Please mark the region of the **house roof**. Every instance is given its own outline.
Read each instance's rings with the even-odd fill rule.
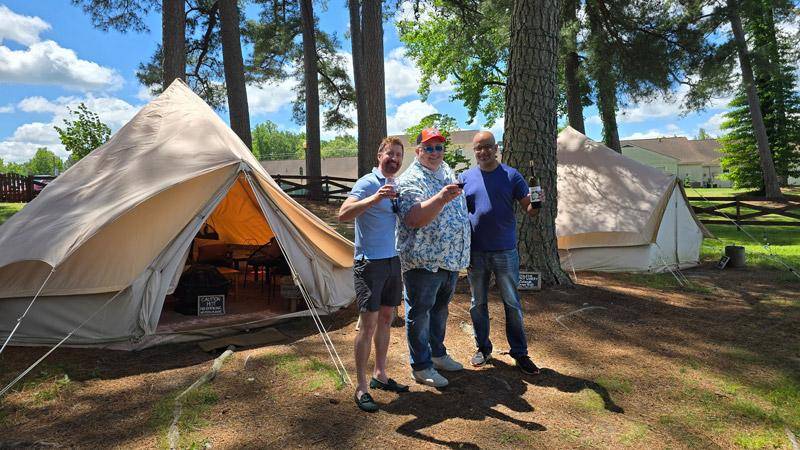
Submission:
[[[626,140],[621,141],[621,146],[636,146],[659,154],[677,159],[680,164],[717,164],[722,155],[719,150],[721,146],[716,139],[690,140],[685,137],[661,137],[663,138]]]

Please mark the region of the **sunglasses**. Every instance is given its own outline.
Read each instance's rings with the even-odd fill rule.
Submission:
[[[438,145],[434,146],[428,146],[422,147],[425,152],[429,154],[436,152],[440,153],[444,151],[444,146],[442,145]]]

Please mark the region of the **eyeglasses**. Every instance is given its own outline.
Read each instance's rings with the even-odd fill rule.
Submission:
[[[422,147],[425,152],[429,154],[436,152],[440,153],[444,151],[444,146],[442,145],[438,145],[434,146],[428,146]]]

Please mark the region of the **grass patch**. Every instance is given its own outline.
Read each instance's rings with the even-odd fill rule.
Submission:
[[[616,377],[598,377],[595,381],[599,384],[606,388],[608,391],[612,392],[628,394],[632,392],[632,386],[631,382],[625,379],[620,378]]]
[[[25,203],[0,203],[0,225],[10,218],[14,214],[20,210],[25,206]]]
[[[645,439],[649,431],[647,426],[643,424],[633,424],[631,428],[620,436],[620,443],[630,446]]]
[[[62,367],[50,367],[46,366],[38,372],[36,377],[26,382],[16,391],[23,396],[23,400],[36,406],[39,406],[61,398],[73,390],[75,386],[72,380]]]
[[[338,391],[344,387],[344,383],[336,369],[332,366],[322,362],[314,358],[301,358],[295,355],[281,354],[268,354],[257,358],[268,366],[273,366],[278,370],[289,376],[292,380],[301,381],[306,391],[314,391],[326,385],[332,384]]]
[[[559,431],[560,436],[565,440],[572,443],[576,442],[580,439],[582,434],[581,430],[573,428],[564,428]]]
[[[797,278],[793,275],[779,262],[769,256],[771,254],[800,271],[800,226],[754,226],[748,225],[741,227],[751,236],[731,225],[706,225],[717,239],[704,239],[700,257],[705,260],[718,260],[724,253],[724,246],[729,245],[740,245],[745,247],[747,265],[784,271],[785,279],[789,281],[798,282]],[[768,248],[763,247],[768,243]],[[756,242],[752,240],[750,236],[754,238]]]
[[[787,443],[787,438],[783,433],[776,430],[768,430],[766,431],[759,431],[743,433],[738,433],[734,439],[734,443],[741,448],[746,449],[780,449],[785,447],[784,443]]]
[[[497,437],[497,442],[503,445],[524,444],[530,442],[530,437],[523,433],[517,432],[501,431]]]
[[[217,403],[219,398],[211,385],[205,384],[194,390],[184,397],[181,416],[177,424],[180,434],[179,448],[203,448],[206,439],[197,440],[192,434],[209,423],[202,416],[209,408]],[[182,389],[163,399],[156,404],[151,415],[151,427],[157,430],[160,436],[159,443],[159,448],[169,448],[169,444],[167,434],[173,419],[174,401]]]
[[[600,395],[592,389],[583,389],[581,392],[573,396],[572,400],[577,407],[582,410],[592,412],[600,412],[605,410],[605,403]]]

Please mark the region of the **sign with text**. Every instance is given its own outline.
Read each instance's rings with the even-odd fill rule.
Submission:
[[[541,276],[540,272],[520,272],[520,279],[518,289],[521,290],[541,290]]]
[[[720,259],[717,265],[717,268],[720,269],[724,269],[727,265],[730,260],[730,257],[726,256],[723,255]]]
[[[197,297],[198,299],[198,316],[213,315],[225,315],[225,295],[201,295]]]

